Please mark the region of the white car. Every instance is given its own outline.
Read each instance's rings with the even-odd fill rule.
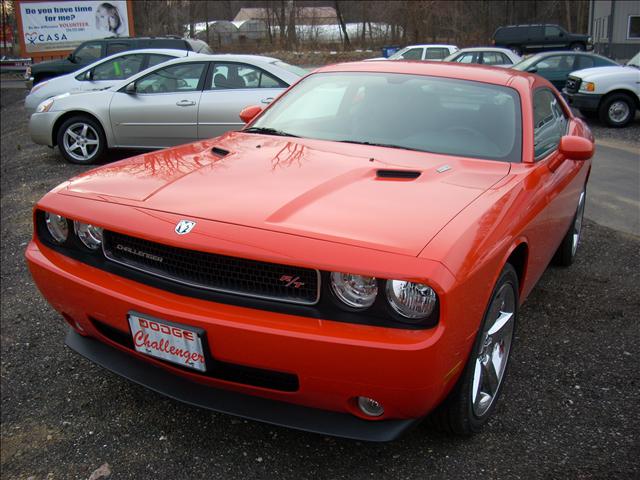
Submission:
[[[622,66],[610,66],[590,68],[572,72],[568,77],[563,93],[571,106],[577,109],[586,116],[598,115],[601,121],[612,127],[624,127],[634,120],[636,110],[640,108],[640,51],[626,65]]]
[[[424,44],[420,45],[410,45],[398,51],[387,58],[381,57],[370,59],[368,60],[411,60],[434,61],[441,61],[458,50],[458,47],[454,45],[436,44]]]
[[[128,148],[157,149],[214,137],[243,126],[239,113],[247,106],[268,104],[308,72],[274,58],[252,55],[199,55],[174,59],[141,72],[104,90],[71,94],[67,93],[43,101],[31,116],[29,124],[30,136],[35,143],[52,147],[57,145],[64,158],[70,162],[81,164],[95,163],[110,148]]]
[[[25,100],[25,109],[29,115],[35,112],[37,106],[46,99],[68,92],[72,93],[86,91],[101,90],[109,87],[145,69],[175,58],[198,55],[192,51],[173,49],[141,49],[124,51],[101,59],[79,70],[41,82],[32,87]]]
[[[521,57],[509,49],[492,47],[475,47],[462,49],[447,57],[442,61],[449,62],[453,62],[465,64],[478,64],[501,67],[508,68],[522,60]]]

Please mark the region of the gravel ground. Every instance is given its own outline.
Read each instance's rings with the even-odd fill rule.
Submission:
[[[569,269],[549,268],[521,311],[510,373],[497,413],[484,433],[469,439],[448,438],[421,426],[393,444],[369,444],[302,433],[207,412],[174,402],[117,377],[82,359],[63,345],[64,328],[60,318],[43,300],[30,279],[22,254],[31,234],[31,207],[46,191],[65,179],[88,168],[66,164],[57,152],[32,144],[27,137],[21,90],[3,90],[1,100],[2,311],[1,316],[1,475],[3,479],[86,479],[101,465],[109,463],[112,479],[315,478],[347,479],[362,478],[603,478],[639,478],[640,342],[639,255],[640,239],[587,222],[578,262]]]

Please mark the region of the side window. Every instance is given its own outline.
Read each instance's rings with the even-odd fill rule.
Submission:
[[[423,48],[413,48],[403,53],[401,57],[402,59],[415,60],[422,60]]]
[[[126,43],[120,42],[108,42],[107,45],[106,56],[107,56],[124,51],[130,50],[130,45]]]
[[[469,52],[458,56],[455,60],[456,62],[461,63],[469,64],[474,62],[475,53],[471,52]]]
[[[552,26],[545,26],[544,29],[545,33],[545,37],[549,37],[556,38],[560,36],[561,32],[561,31],[558,27]]]
[[[171,66],[157,70],[143,77],[136,82],[136,92],[146,94],[195,91],[198,90],[198,85],[206,65],[205,63],[185,63]]]
[[[144,60],[144,54],[134,54],[130,55],[127,55],[104,62],[92,69],[91,80],[97,81],[102,80],[109,80],[124,79],[129,77],[134,74],[139,72]]]
[[[149,54],[148,57],[148,61],[147,68],[163,63],[176,57],[158,54]]]
[[[449,55],[449,50],[445,48],[427,48],[426,51],[426,55],[425,60],[441,60],[445,58],[445,57]]]
[[[594,67],[595,63],[593,59],[590,57],[583,55],[579,55],[576,59],[574,66],[574,70],[578,70],[583,69]]]
[[[535,158],[539,159],[556,149],[559,143],[560,139],[566,132],[568,120],[562,108],[559,104],[554,94],[549,89],[539,89],[534,94],[534,144]]]
[[[554,72],[571,70],[572,69],[571,65],[572,61],[571,57],[567,55],[557,55],[553,56],[547,57],[542,60],[538,62],[536,66],[539,72]]]
[[[482,63],[488,65],[498,65],[511,64],[511,61],[503,54],[499,52],[483,52],[483,59]]]
[[[91,63],[101,58],[102,58],[102,44],[97,42],[95,43],[89,43],[82,46],[74,53],[74,56],[77,61],[83,63]]]
[[[216,63],[211,78],[211,84],[207,87],[213,90],[228,89],[267,88],[285,88],[286,86],[283,82],[270,74],[258,68],[245,64],[227,63]]]

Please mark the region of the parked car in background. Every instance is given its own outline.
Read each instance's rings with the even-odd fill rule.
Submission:
[[[84,91],[102,90],[143,70],[175,58],[198,55],[192,51],[169,49],[142,49],[137,50],[121,52],[91,64],[75,72],[50,79],[34,85],[25,99],[25,109],[28,115],[34,113],[38,105],[46,99],[68,92],[74,93]]]
[[[449,56],[444,59],[445,62],[450,62],[466,64],[480,64],[492,66],[509,67],[521,61],[521,57],[512,51],[506,48],[484,47],[475,47],[462,49]]]
[[[152,48],[185,50],[208,54],[213,53],[206,43],[200,40],[168,36],[170,37],[113,37],[91,40],[82,43],[66,59],[49,61],[34,64],[26,71],[25,78],[27,82],[27,88],[48,79],[76,71],[100,59],[123,51]]]
[[[525,59],[513,66],[514,69],[540,75],[550,81],[558,90],[562,90],[565,86],[569,74],[574,71],[593,67],[612,66],[619,66],[616,62],[605,57],[596,54],[585,52],[568,52],[556,51],[536,54]]]
[[[46,100],[38,106],[29,123],[31,137],[35,143],[59,147],[61,153],[70,162],[83,164],[96,162],[108,148],[139,148],[156,149],[218,136],[225,132],[243,126],[237,114],[244,107],[253,103],[268,104],[285,89],[308,73],[304,70],[273,58],[249,55],[199,55],[172,60],[146,70],[105,90],[63,95]]]
[[[623,66],[612,66],[586,69],[577,71],[570,74],[563,92],[570,105],[578,110],[586,116],[597,114],[602,122],[614,127],[624,127],[634,120],[636,111],[640,108],[640,51]]]
[[[454,45],[434,44],[424,44],[422,45],[410,45],[398,51],[387,58],[383,57],[379,57],[367,60],[412,60],[435,61],[441,61],[445,58],[458,50],[458,47]]]
[[[552,260],[566,267],[577,257],[594,143],[591,133],[544,78],[521,72],[433,62],[360,62],[325,66],[302,79],[263,112],[260,105],[243,110],[247,128],[217,138],[133,157],[85,173],[58,186],[36,203],[33,235],[25,254],[37,288],[70,326],[65,342],[75,351],[106,368],[152,390],[196,406],[312,432],[372,441],[392,441],[433,413],[433,424],[445,432],[463,435],[479,432],[495,412],[508,374],[511,348],[526,343],[530,325],[516,342],[519,310]],[[95,370],[81,363],[72,374],[95,375]],[[532,404],[512,398],[512,408],[530,409]],[[142,399],[137,407],[144,412],[158,402]]]
[[[519,55],[529,52],[556,50],[561,50],[565,49],[579,51],[591,50],[593,47],[591,36],[587,35],[570,33],[560,26],[553,24],[531,24],[529,25],[514,25],[499,27],[494,33],[493,37],[494,45],[500,47],[509,48]]]

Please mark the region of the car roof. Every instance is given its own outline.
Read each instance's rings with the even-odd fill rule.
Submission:
[[[556,50],[554,51],[540,52],[526,58],[534,58],[532,57],[540,58],[544,58],[549,56],[560,55],[584,55],[592,57],[596,57],[600,58],[614,62],[615,61],[604,56],[590,52],[580,51]]]
[[[410,45],[406,45],[408,46],[402,48],[406,48],[415,47],[440,47],[455,48],[459,48],[455,45],[447,44],[414,44]]]
[[[508,86],[518,77],[526,79],[529,84],[537,81],[537,77],[531,74],[515,70],[481,65],[440,62],[408,61],[404,60],[388,61],[380,61],[373,60],[369,61],[353,62],[331,65],[319,68],[312,73],[353,72],[388,73],[395,73],[420,75],[459,79]]]
[[[456,53],[457,54],[467,52],[486,51],[490,51],[506,53],[514,53],[509,49],[505,48],[493,47],[470,47],[468,48],[464,48],[454,53]]]

